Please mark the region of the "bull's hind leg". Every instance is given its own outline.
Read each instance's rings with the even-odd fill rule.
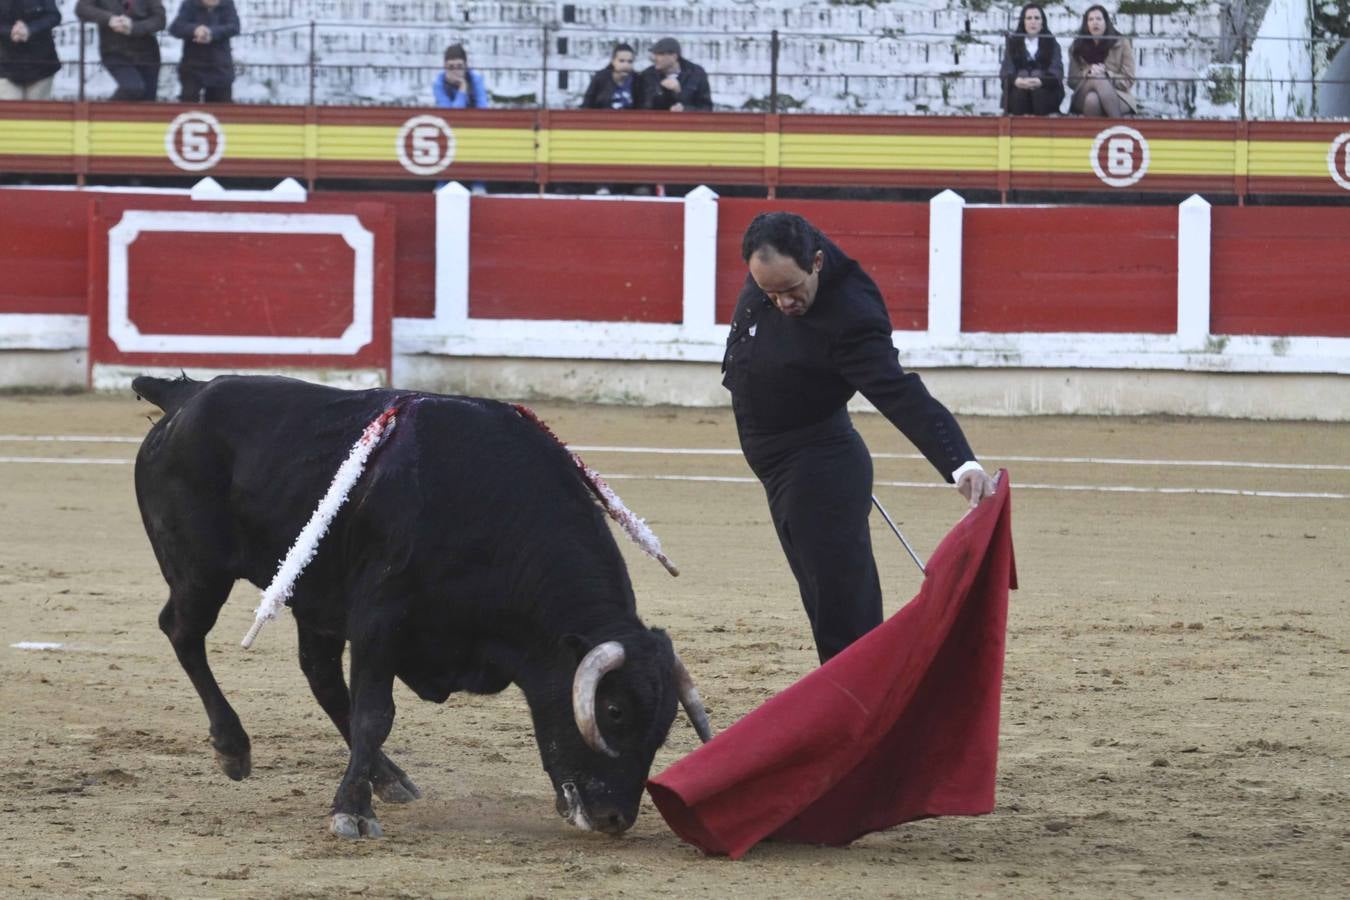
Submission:
[[[339,731],[350,748],[351,742],[350,717],[350,697],[341,669],[341,658],[345,642],[340,638],[328,637],[298,622],[300,666],[317,701]],[[370,780],[375,793],[383,802],[404,803],[420,798],[421,792],[402,770],[380,750]]]
[[[159,626],[168,637],[179,661],[198,693],[208,716],[211,741],[219,767],[231,779],[239,781],[251,773],[251,748],[250,741],[237,715],[223,694],[209,666],[205,646],[205,637],[214,625],[220,610],[228,597],[232,583],[226,581],[209,587],[196,586],[190,589],[172,588],[170,598],[159,615]]]

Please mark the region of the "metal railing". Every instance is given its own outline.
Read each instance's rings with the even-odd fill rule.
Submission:
[[[735,35],[741,58],[759,65],[704,60],[718,109],[766,112],[857,112],[974,115],[997,113],[1001,88],[998,67],[1008,33],[1000,31],[911,32],[871,38],[922,59],[899,60],[911,71],[829,71],[802,64],[813,52],[859,45],[862,38],[850,34],[776,31]],[[373,64],[361,55],[382,52],[361,48],[363,25],[312,21],[249,31],[233,39],[236,61],[235,102],[286,105],[432,106],[431,82],[442,69],[439,65],[397,62]],[[1136,93],[1144,115],[1246,119],[1254,110],[1253,96],[1276,99],[1294,117],[1318,117],[1323,88],[1348,82],[1314,78],[1312,71],[1274,75],[1249,69],[1253,48],[1245,35],[1180,36],[1129,34],[1137,57]],[[486,79],[496,109],[574,108],[593,73],[608,61],[602,58],[580,62],[571,51],[577,43],[607,48],[613,41],[596,39],[590,30],[547,23],[531,31],[522,26],[473,25],[473,37],[480,43],[513,43],[512,53],[483,53],[470,46],[470,58],[515,56],[518,62],[472,66]],[[94,26],[68,22],[58,29],[78,29],[78,57],[64,60],[56,98],[84,100],[111,93],[111,81],[97,61]],[[413,55],[437,57],[446,40],[444,26],[380,25],[381,31],[405,35],[403,59]],[[1157,75],[1156,58],[1166,54],[1186,56],[1205,69]],[[1308,49],[1308,58],[1338,41],[1305,36],[1259,39]],[[161,67],[160,100],[176,97],[175,62]],[[679,35],[691,45],[713,36],[726,41],[726,33],[688,30]],[[641,49],[654,35],[617,34]],[[1074,35],[1058,35],[1065,55]],[[177,40],[161,32],[161,42],[168,48]],[[902,102],[872,102],[886,96]]]

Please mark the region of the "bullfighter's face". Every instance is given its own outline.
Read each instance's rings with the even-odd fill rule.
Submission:
[[[792,317],[804,316],[814,304],[819,287],[819,274],[823,264],[823,252],[816,251],[810,271],[805,271],[791,256],[777,252],[774,248],[766,246],[755,252],[749,260],[749,269],[751,276],[759,288],[782,314]]]

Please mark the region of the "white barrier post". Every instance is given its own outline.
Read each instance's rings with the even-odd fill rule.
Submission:
[[[685,332],[694,340],[715,340],[715,313],[718,195],[706,186],[699,186],[685,195],[683,228],[684,236],[682,320]]]
[[[938,344],[954,341],[961,332],[961,319],[964,198],[950,190],[945,190],[930,201],[928,320],[928,335]]]
[[[1203,348],[1210,334],[1211,274],[1211,204],[1198,195],[1192,195],[1178,206],[1177,271],[1177,337],[1181,348]]]
[[[452,332],[462,332],[467,325],[469,307],[470,191],[458,182],[451,182],[437,189],[435,195],[436,244],[435,253],[435,320],[440,329]]]

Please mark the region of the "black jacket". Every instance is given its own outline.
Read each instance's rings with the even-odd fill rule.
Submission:
[[[669,91],[660,86],[664,76],[653,66],[644,70],[639,77],[642,84],[643,109],[668,110],[677,102],[682,104],[686,110],[712,111],[713,106],[707,73],[702,67],[687,60],[681,56],[678,60],[679,68],[678,78],[680,85],[680,91]]]
[[[170,33],[184,42],[179,74],[189,73],[205,86],[214,87],[229,84],[234,80],[234,69],[229,39],[240,34],[240,24],[233,0],[222,0],[213,8],[208,8],[199,0],[185,0],[169,29]],[[194,30],[202,24],[211,30],[212,41],[201,45],[193,40]]]
[[[1064,69],[1061,48],[1054,36],[1041,35],[1035,56],[1031,57],[1027,53],[1023,34],[1018,34],[1008,38],[1000,71],[1003,90],[1001,105],[1006,112],[1008,105],[1008,93],[1014,89],[1014,80],[1018,77],[1039,77],[1042,81],[1042,89],[1050,91],[1055,98],[1056,105],[1063,101],[1064,93]]]
[[[160,52],[156,33],[163,30],[166,24],[166,14],[161,0],[79,0],[76,6],[76,15],[80,20],[98,23],[100,53],[105,61],[109,58],[135,63],[159,63]],[[127,36],[114,31],[108,25],[112,17],[126,14],[132,21],[132,31]]]
[[[53,37],[53,29],[62,19],[55,0],[0,0],[0,77],[21,86],[27,86],[57,73],[61,68]],[[16,21],[23,21],[31,34],[26,41],[19,43],[12,42],[11,33]]]
[[[948,482],[954,470],[975,457],[961,429],[949,411],[929,393],[916,373],[902,371],[892,339],[892,326],[880,292],[860,265],[827,240],[824,247],[825,259],[814,304],[803,317],[788,317],[778,311],[748,276],[738,299],[723,363],[723,384],[731,391],[733,408],[743,446],[761,436],[803,430],[834,417],[846,423],[841,411],[856,392],[860,392],[916,446]]]
[[[594,74],[584,96],[581,107],[589,109],[611,109],[615,86],[612,75],[613,71],[612,65],[608,65]],[[643,82],[640,74],[632,73],[633,109],[643,109]]]

